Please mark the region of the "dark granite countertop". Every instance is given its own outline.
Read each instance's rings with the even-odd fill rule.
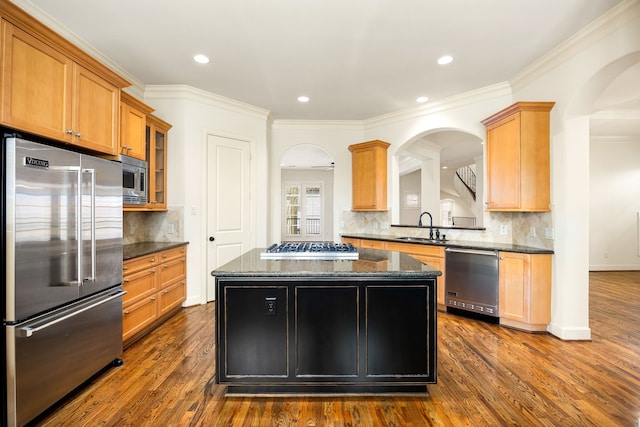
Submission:
[[[483,242],[462,241],[456,240],[449,240],[442,242],[425,242],[417,240],[407,240],[392,236],[385,236],[369,234],[356,234],[344,233],[341,237],[375,240],[391,242],[414,244],[466,249],[494,250],[530,254],[553,254],[554,250],[503,243]]]
[[[211,272],[211,276],[228,277],[369,277],[379,277],[426,278],[434,278],[441,275],[440,271],[422,263],[411,256],[399,252],[368,249],[358,249],[359,260],[284,260],[260,259],[260,253],[266,249],[253,249]]]
[[[126,260],[134,258],[169,249],[171,249],[188,244],[188,242],[140,242],[136,243],[123,245],[123,260]]]

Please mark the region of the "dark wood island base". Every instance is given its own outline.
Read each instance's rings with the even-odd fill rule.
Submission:
[[[288,260],[284,261],[260,259],[260,250],[255,249],[212,272],[216,279],[217,305],[216,340],[217,382],[228,386],[228,394],[359,394],[382,393],[427,393],[426,384],[436,383],[436,278],[441,273],[403,253],[361,249],[358,260]]]

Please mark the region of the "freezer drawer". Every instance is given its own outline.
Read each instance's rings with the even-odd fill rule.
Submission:
[[[9,426],[25,424],[117,358],[122,354],[122,292],[120,287],[116,287],[63,309],[27,322],[6,327],[7,363],[7,420]]]

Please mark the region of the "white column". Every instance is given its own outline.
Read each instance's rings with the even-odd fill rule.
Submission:
[[[554,218],[554,232],[555,236],[552,295],[552,321],[549,327],[550,332],[562,339],[573,340],[587,340],[591,338],[591,331],[589,325],[589,211],[590,207],[589,192],[589,120],[586,115],[564,121],[564,132],[552,136],[552,211]]]

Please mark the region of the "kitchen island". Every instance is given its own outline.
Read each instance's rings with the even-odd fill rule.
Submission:
[[[216,324],[217,383],[228,385],[228,393],[288,393],[425,392],[427,384],[436,382],[436,314],[435,297],[436,281],[441,272],[400,252],[359,249],[358,260],[283,260],[261,259],[261,249],[254,249],[211,272],[216,278],[217,307]]]

